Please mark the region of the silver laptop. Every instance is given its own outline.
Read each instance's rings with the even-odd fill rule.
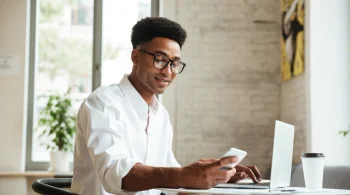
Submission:
[[[253,189],[251,188],[262,189],[272,189],[284,187],[289,187],[291,178],[292,159],[293,153],[294,131],[294,126],[280,121],[276,121],[275,126],[275,130],[273,148],[272,162],[271,171],[271,175],[270,180],[262,180],[261,183],[254,184],[251,179],[247,179],[240,181],[236,183],[232,183],[218,184],[215,188],[246,188]]]

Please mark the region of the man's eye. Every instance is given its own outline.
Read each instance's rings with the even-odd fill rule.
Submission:
[[[163,63],[161,64],[166,63],[164,60],[156,59],[155,62],[158,63]]]
[[[181,64],[181,62],[179,61],[175,61],[171,64],[175,67],[176,66],[180,66]]]
[[[154,61],[161,63],[167,63],[168,62],[167,59],[163,58],[156,58],[156,60]]]

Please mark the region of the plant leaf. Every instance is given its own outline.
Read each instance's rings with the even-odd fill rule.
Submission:
[[[346,131],[340,131],[339,134],[343,135],[345,137],[349,132],[349,130],[344,130]]]
[[[76,118],[73,112],[71,112],[72,103],[72,99],[68,95],[70,94],[72,87],[70,87],[65,94],[61,95],[57,93],[53,93],[48,96],[41,96],[40,98],[47,97],[47,102],[45,107],[41,110],[38,121],[38,126],[34,129],[39,132],[39,138],[42,142],[40,144],[45,146],[49,150],[54,150],[73,151],[73,138],[75,134]]]

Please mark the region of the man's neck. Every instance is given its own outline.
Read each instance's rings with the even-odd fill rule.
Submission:
[[[146,86],[142,84],[138,78],[134,74],[130,74],[128,78],[130,82],[141,96],[148,105],[151,105],[154,100],[154,97],[155,93],[151,92]]]

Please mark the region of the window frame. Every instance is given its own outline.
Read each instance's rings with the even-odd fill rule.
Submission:
[[[48,170],[49,166],[49,162],[38,162],[32,161],[33,131],[33,114],[35,99],[35,78],[37,71],[37,63],[38,55],[36,51],[38,51],[37,32],[37,22],[39,6],[38,0],[30,0],[30,10],[29,49],[29,61],[28,84],[28,99],[27,116],[26,149],[25,166],[25,170],[30,171],[41,171]],[[103,5],[102,0],[94,0],[94,12],[93,37],[92,68],[92,91],[99,87],[101,84],[101,75],[102,53],[102,38],[103,20],[102,15]],[[159,16],[160,4],[160,0],[151,0],[151,16],[155,17]]]

